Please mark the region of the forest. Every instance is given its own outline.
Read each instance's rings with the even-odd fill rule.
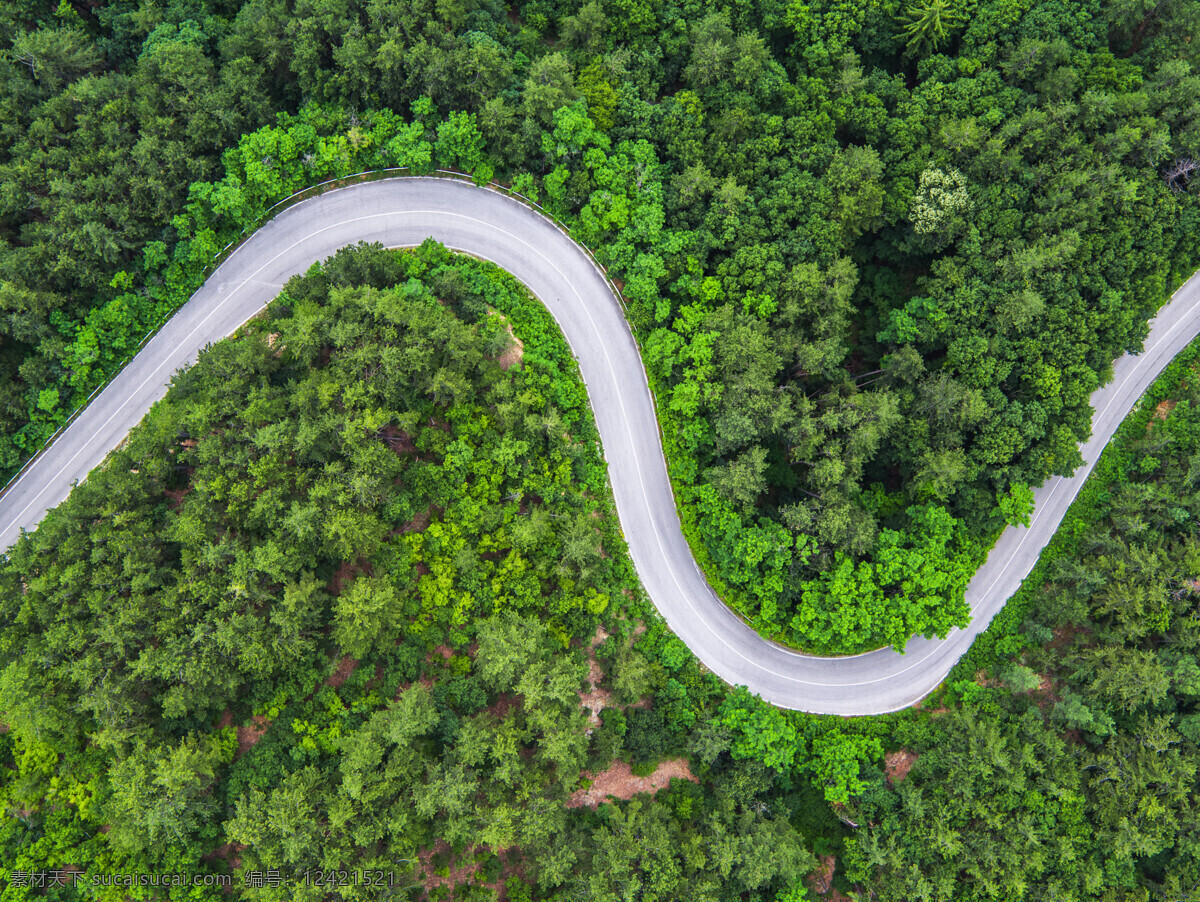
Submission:
[[[1182,358],[1125,426],[1033,576],[937,694],[915,710],[855,721],[784,713],[708,675],[657,618],[625,557],[582,385],[546,312],[504,274],[430,244],[410,253],[351,248],[289,285],[264,318],[207,352],[102,469],[0,561],[0,776],[3,897],[221,899],[212,888],[19,887],[15,872],[232,874],[247,898],[380,898],[370,887],[292,879],[305,870],[394,873],[393,896],[437,899],[1016,899],[1179,900],[1200,896],[1197,828],[1197,433],[1195,356]],[[0,470],[11,475],[203,280],[215,255],[290,193],[327,179],[388,167],[458,170],[517,190],[569,225],[620,284],[656,396],[682,521],[698,560],[723,598],[764,635],[821,654],[894,646],[965,623],[964,586],[1000,529],[1028,518],[1033,485],[1076,466],[1089,423],[1088,395],[1145,333],[1147,318],[1199,264],[1200,2],[1154,0],[743,0],[722,4],[636,0],[119,0],[106,4],[0,0]],[[276,869],[290,882],[253,886],[247,876]]]
[[[365,887],[310,884],[306,871],[385,872],[398,893],[425,885],[431,899],[464,899],[577,897],[735,899],[746,893],[787,894],[816,862],[788,814],[809,798],[797,790],[778,800],[768,767],[753,754],[732,758],[725,722],[755,710],[748,697],[731,697],[650,614],[623,550],[587,406],[567,348],[545,311],[506,275],[429,243],[412,253],[350,248],[287,286],[264,318],[204,353],[105,466],[11,550],[0,579],[4,671],[0,679],[7,816],[0,830],[8,898],[20,899],[11,873],[68,865],[88,873],[280,872],[282,885],[246,888],[247,899],[376,898]],[[619,808],[583,804],[590,779],[621,759],[644,778],[700,742],[703,785],[679,779],[669,792]],[[587,710],[579,698],[591,670],[604,687]]]
[[[1200,635],[1195,614],[1200,588],[1200,341],[1175,362],[1117,436],[1032,578],[931,700],[895,715],[849,720],[783,712],[707,673],[654,613],[625,557],[589,412],[568,349],[545,310],[505,273],[429,242],[412,252],[353,247],[290,282],[264,315],[202,355],[107,463],[11,550],[0,572],[0,705],[7,729],[0,734],[4,898],[219,900],[225,892],[199,883],[166,891],[92,884],[106,873],[228,876],[245,899],[612,900],[1180,900],[1200,891]],[[42,893],[18,876],[50,871],[84,875]],[[333,874],[377,875],[370,885]]]
[[[1074,467],[1089,423],[1088,397],[1119,352],[1138,346],[1148,317],[1200,262],[1194,159],[1200,156],[1200,77],[1193,73],[1200,17],[1195,0],[1068,3],[1025,0],[889,0],[867,4],[767,0],[718,6],[615,0],[501,5],[489,0],[181,3],[120,2],[98,7],[5,0],[0,165],[0,466],[11,472],[194,290],[214,254],[287,194],[328,178],[381,167],[452,168],[511,185],[565,220],[621,283],[656,392],[687,535],[719,593],[764,635],[820,653],[852,652],[941,633],[967,618],[961,590],[1000,528],[1027,515],[1031,486]]]

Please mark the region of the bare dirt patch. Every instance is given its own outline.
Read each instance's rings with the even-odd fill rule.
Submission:
[[[269,728],[271,721],[262,715],[254,715],[251,724],[238,726],[237,731],[238,748],[236,757],[239,757],[260,741]]]
[[[520,708],[523,704],[523,696],[518,694],[511,694],[503,693],[499,695],[494,703],[485,709],[500,721],[504,720],[513,709]]]
[[[919,756],[906,749],[900,749],[889,753],[885,757],[885,772],[889,785],[894,785],[904,780],[913,765]]]
[[[612,707],[612,694],[609,690],[593,687],[588,692],[579,691],[580,706],[588,711],[588,720],[589,728],[595,728],[601,725],[600,712],[606,707]]]
[[[1152,419],[1163,420],[1167,419],[1173,409],[1177,406],[1178,402],[1170,399],[1166,399],[1159,403],[1155,408]]]
[[[498,363],[502,369],[507,370],[520,364],[523,358],[523,342],[515,336],[510,325],[506,324],[506,327],[512,341],[512,345],[498,358]]]
[[[328,592],[336,596],[341,595],[358,575],[371,575],[371,570],[369,564],[358,562],[352,563],[348,561],[343,561],[335,572],[326,588]]]
[[[479,866],[473,860],[470,847],[466,850],[459,861],[457,856],[452,856],[445,876],[437,873],[433,861],[435,855],[445,857],[450,853],[450,846],[445,840],[439,839],[431,848],[418,852],[422,872],[422,881],[427,891],[442,886],[453,886],[471,882]]]
[[[398,531],[399,534],[404,534],[412,532],[423,532],[431,524],[435,509],[431,506],[424,511],[417,514],[410,520],[404,524]]]
[[[476,853],[487,850],[484,846],[470,846],[459,856],[452,855],[449,844],[439,838],[431,848],[418,852],[421,873],[420,877],[426,891],[426,900],[430,891],[440,887],[454,887],[470,883],[489,888],[495,893],[498,902],[505,902],[507,897],[504,883],[506,878],[523,870],[516,861],[518,849],[501,849],[496,852],[501,861],[501,876],[496,882],[484,883],[477,878],[480,865],[475,859]],[[445,875],[437,873],[432,860],[436,855],[443,859],[449,858]]]
[[[587,656],[589,668],[588,673],[588,691],[578,691],[581,706],[589,711],[588,723],[590,728],[599,727],[601,722],[600,712],[604,707],[609,706],[612,699],[611,690],[599,688],[604,676],[603,670],[595,654],[595,650],[609,635],[602,627],[598,627],[594,636],[589,642]]]
[[[390,424],[379,430],[378,435],[397,455],[416,454],[417,449],[411,437],[405,432]]]
[[[162,494],[170,500],[170,506],[171,510],[176,511],[182,507],[184,497],[192,490],[190,483],[187,487],[174,489],[165,489]]]
[[[511,343],[510,347],[498,358],[497,362],[503,370],[507,370],[514,366],[519,365],[523,358],[523,342],[516,336],[511,324],[503,314],[494,310],[489,310],[487,315],[499,317],[503,323]]]
[[[1076,624],[1069,624],[1053,630],[1053,637],[1046,647],[1049,650],[1056,652],[1064,652],[1072,646],[1076,637],[1082,635],[1086,638],[1091,633],[1083,627]]]
[[[692,774],[687,759],[676,758],[662,761],[650,777],[637,777],[632,774],[630,764],[618,759],[605,771],[596,774],[584,773],[592,781],[590,788],[578,790],[570,796],[566,803],[567,808],[586,807],[595,808],[610,796],[626,800],[642,792],[654,793],[667,786],[674,777],[698,783],[698,779]]]
[[[336,668],[325,680],[325,685],[329,686],[335,689],[340,688],[354,671],[358,664],[358,660],[346,654],[339,662]]]
[[[395,699],[399,699],[403,693],[409,689],[414,685],[420,685],[426,689],[431,689],[434,685],[435,681],[427,675],[423,675],[414,682],[403,683],[399,685],[394,696]]]
[[[824,856],[819,858],[819,868],[805,878],[805,882],[815,895],[824,896],[833,889],[833,878],[836,868],[836,858],[832,856]]]
[[[231,871],[237,870],[241,865],[240,853],[247,847],[239,843],[228,842],[219,846],[210,852],[203,855],[200,859],[215,864],[218,859],[226,861]]]

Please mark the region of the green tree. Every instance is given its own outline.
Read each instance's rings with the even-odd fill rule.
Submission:
[[[923,55],[935,52],[950,39],[950,35],[953,28],[965,21],[965,16],[954,0],[917,0],[906,7],[900,21],[906,41],[906,50],[912,55]]]

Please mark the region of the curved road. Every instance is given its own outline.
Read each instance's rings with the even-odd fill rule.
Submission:
[[[639,577],[662,615],[705,665],[731,684],[742,684],[778,706],[818,713],[857,715],[888,712],[910,705],[933,690],[1029,573],[1110,436],[1154,377],[1200,330],[1200,278],[1190,280],[1154,320],[1144,353],[1117,361],[1113,380],[1093,395],[1093,438],[1081,450],[1087,463],[1070,479],[1054,478],[1038,490],[1031,528],[1008,528],[966,591],[974,617],[969,627],[940,642],[914,638],[904,656],[889,650],[836,659],[804,656],[762,640],[717,598],[697,568],[681,531],[663,459],[653,404],[636,344],[605,278],[580,248],[543,216],[496,192],[444,179],[401,178],[372,182],[332,191],[289,208],[262,227],[234,253],[0,500],[0,548],[9,548],[23,529],[30,529],[105,457],[166,391],[173,373],[196,359],[199,348],[227,336],[270,301],[288,278],[346,245],[365,240],[395,247],[417,245],[427,237],[494,262],[520,279],[549,308],[577,356],[602,441],[620,521]]]

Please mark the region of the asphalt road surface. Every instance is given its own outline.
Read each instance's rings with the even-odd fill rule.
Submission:
[[[196,360],[199,349],[230,334],[271,300],[287,279],[349,244],[361,241],[412,247],[430,236],[452,248],[493,261],[522,281],[552,312],[578,359],[600,434],[620,520],[638,575],[661,614],[704,664],[731,684],[741,684],[782,708],[860,716],[907,707],[933,690],[1029,573],[1110,436],[1155,376],[1200,330],[1200,278],[1193,277],[1155,318],[1143,353],[1117,360],[1113,381],[1093,394],[1093,437],[1081,450],[1086,463],[1071,479],[1053,478],[1036,492],[1036,507],[1030,528],[1008,528],[966,591],[973,622],[942,641],[912,640],[905,655],[883,650],[853,657],[819,658],[799,654],[763,640],[716,597],[697,567],[682,534],[662,454],[653,405],[639,353],[621,310],[605,279],[585,253],[549,221],[527,207],[496,192],[445,179],[400,178],[367,183],[330,192],[284,210],[243,244],[0,500],[0,548],[7,548],[69,494],[165,393],[174,372]]]

